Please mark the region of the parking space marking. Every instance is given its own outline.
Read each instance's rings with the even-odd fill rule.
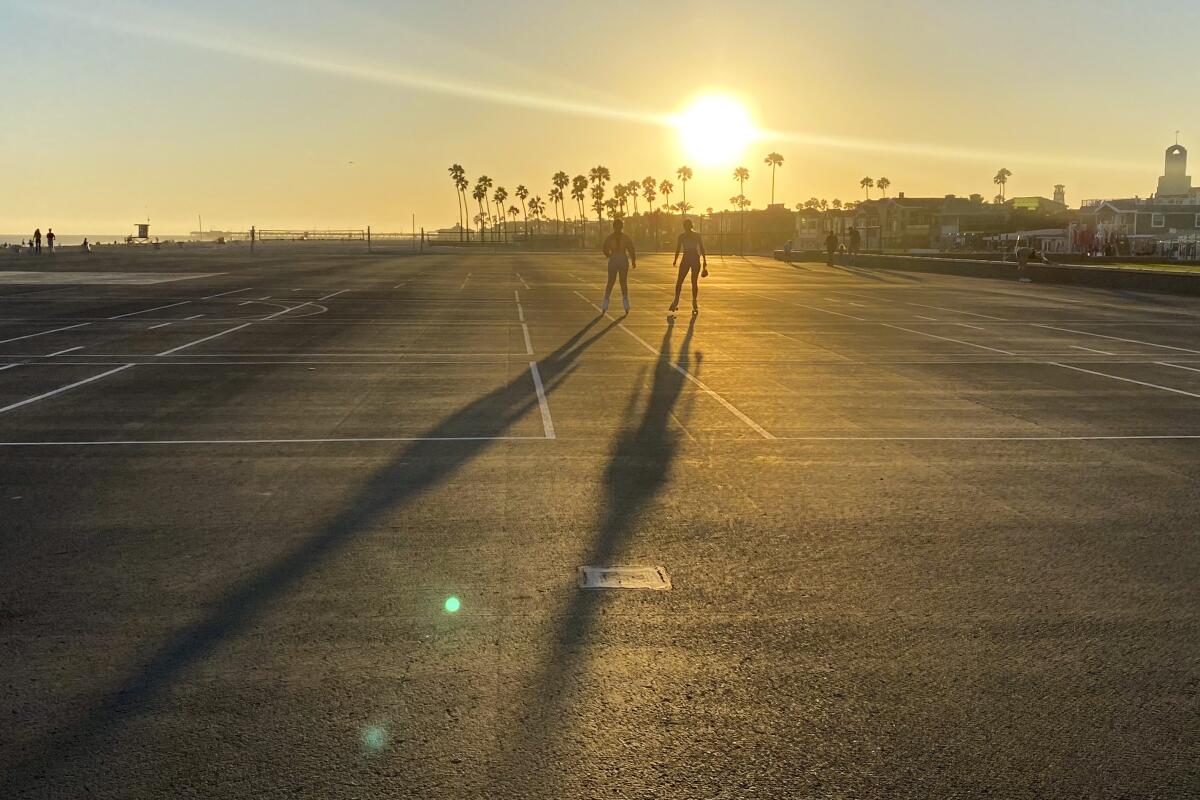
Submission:
[[[1149,342],[1082,331],[1043,324],[1031,323],[1035,327],[1036,327],[1113,340],[1175,350],[1184,352],[1200,354],[1200,350],[1186,348]]]
[[[161,352],[155,355],[160,357],[170,355],[193,346],[225,335],[242,329],[249,326],[252,323],[245,323],[235,327],[201,338],[180,346]]]
[[[1200,372],[1200,369],[1190,367],[1175,363],[1167,362],[1154,362],[1155,364],[1194,372]]]
[[[779,441],[880,442],[1029,442],[1052,441],[1067,442],[1082,441],[1167,440],[1200,440],[1200,434],[1150,434],[1146,435],[1090,435],[1068,436],[782,436],[776,437]]]
[[[212,295],[201,298],[202,299],[213,299],[229,295],[246,291],[250,291],[253,287],[248,287],[241,289],[233,290]]]
[[[1053,362],[1047,362],[1045,363],[1064,368],[1116,380],[1135,384],[1195,398],[1200,398],[1200,394],[1190,392],[1175,388],[1110,374],[1061,363]]]
[[[115,320],[151,312],[168,308],[175,307],[193,302],[189,300],[164,305],[152,308],[128,313],[107,318],[109,320]]]
[[[530,361],[530,369],[539,403],[540,412],[542,417],[545,436],[546,439],[555,439],[556,435],[544,387],[536,361]]]
[[[73,329],[86,326],[92,324],[89,322],[78,324],[21,336],[14,337],[0,341],[1,344],[27,339]]]
[[[1069,345],[1071,348],[1102,355],[1114,355],[1113,353],[1106,351],[1099,350],[1082,346],[1073,345]]]
[[[48,354],[46,357],[53,357],[76,351],[83,349],[84,346],[77,346],[58,351],[57,352]]]
[[[91,377],[66,385],[42,394],[0,408],[0,414],[49,398],[83,385],[90,383],[130,368],[135,364],[125,364],[119,367]]]
[[[533,436],[466,436],[462,437],[368,437],[312,438],[246,439],[184,439],[162,440],[108,440],[0,442],[0,447],[56,447],[79,446],[196,445],[301,444],[353,443],[456,442],[503,441],[517,441],[542,442],[555,437]]]
[[[719,403],[763,438],[772,439],[777,438],[766,430],[718,393],[673,360],[667,355],[651,345],[610,314],[603,311],[580,292],[575,291],[576,295],[610,320],[616,323],[620,329],[652,353],[667,360],[668,364],[708,395]]]
[[[535,355],[531,341],[529,329],[527,324],[522,323],[522,327],[526,349],[526,355]]]

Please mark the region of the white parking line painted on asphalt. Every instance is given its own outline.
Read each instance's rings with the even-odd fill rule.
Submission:
[[[242,329],[249,326],[252,323],[245,323],[235,327],[204,337],[157,354],[155,355],[160,357],[170,355],[193,346],[225,335]]]
[[[913,315],[918,318],[929,321],[935,321],[933,322],[939,321],[935,318],[932,318],[927,316],[919,315]]]
[[[148,327],[147,330],[152,330],[171,325],[174,324],[171,322],[162,322],[164,323],[159,323]]]
[[[1119,381],[1131,383],[1157,389],[1164,391],[1196,398],[1200,398],[1200,394],[1190,392],[1175,388],[1105,373],[1065,364],[1054,362],[1046,362],[1052,365],[1076,371],[1103,377]]]
[[[52,353],[49,354],[45,357],[53,357],[76,351],[83,349],[84,346],[77,346],[75,347],[69,348]]]
[[[0,371],[8,370],[15,367],[20,366],[20,362],[16,363],[12,363],[3,365],[0,365]]]
[[[545,439],[555,439],[556,435],[544,387],[537,364],[537,362],[530,361],[530,369],[539,403],[544,429]]]
[[[205,314],[197,314],[186,318],[185,317],[183,321],[188,321],[200,318],[205,316]]]
[[[1036,327],[1095,337],[1168,349],[1191,353],[1200,353],[1200,350],[1186,348],[1143,341],[1070,329],[1045,324],[1031,323],[1035,327]]]
[[[109,320],[114,320],[155,311],[187,304],[193,302],[189,300],[190,301],[182,301],[152,308],[128,313],[107,318]]]
[[[913,330],[889,323],[879,322],[877,324],[887,327],[933,338],[973,347],[1003,354],[1016,356],[1017,354],[1010,351],[947,337],[920,331]]]
[[[133,367],[133,364],[125,364],[112,370],[75,382],[51,391],[0,408],[0,413],[4,413],[51,397]]]
[[[534,436],[480,436],[476,437],[370,437],[314,438],[246,439],[194,439],[158,440],[116,440],[0,442],[0,447],[58,447],[81,446],[117,446],[202,445],[296,444],[363,443],[444,442],[515,441],[542,442],[555,437]]]
[[[959,322],[961,323],[953,323],[959,326],[967,328],[977,330],[983,331],[987,330],[978,326]]]
[[[92,324],[89,322],[78,324],[21,336],[14,337],[4,340],[0,340],[0,344],[12,342],[68,330],[86,326]]]
[[[575,291],[576,295],[589,305],[617,324],[619,328],[656,356],[665,358],[670,366],[723,406],[743,422],[765,439],[772,439],[777,438],[766,430],[706,384],[670,358],[669,354],[664,354],[643,339],[610,314],[601,311],[600,307],[590,301],[581,292]]]
[[[919,307],[944,311],[997,321],[1006,321],[1004,318],[947,307],[917,303],[908,302],[905,304],[915,307]]]
[[[1142,440],[1200,440],[1200,434],[1169,434],[1151,435],[1092,435],[1070,436],[837,436],[783,436],[775,437],[780,441],[879,442],[974,442],[978,441],[997,442],[1043,442],[1105,441]]]
[[[327,300],[350,291],[349,289],[334,292],[325,296],[317,298],[314,302],[319,302]]]
[[[1190,367],[1175,363],[1167,362],[1154,362],[1155,364],[1194,372],[1200,372],[1200,369]]]
[[[248,288],[239,289],[212,295],[201,298],[202,299],[212,299],[246,291],[250,291],[253,287],[246,287]]]
[[[1076,349],[1097,354],[1108,355],[1114,355],[1113,353],[1106,351],[1099,350],[1082,346],[1073,345],[1069,345],[1072,349]]]
[[[522,327],[526,349],[526,355],[535,355],[531,341],[529,329],[527,324],[522,323]]]
[[[459,290],[465,289],[472,276],[472,273],[468,273],[462,284],[460,285]]]

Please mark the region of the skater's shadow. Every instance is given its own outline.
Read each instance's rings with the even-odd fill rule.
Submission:
[[[518,377],[453,412],[377,470],[318,531],[265,568],[229,588],[222,596],[215,598],[198,620],[182,626],[148,654],[111,693],[98,698],[90,711],[69,729],[55,731],[40,742],[29,745],[30,755],[7,770],[0,780],[0,797],[12,797],[45,786],[55,766],[98,753],[122,727],[134,722],[182,678],[187,670],[211,656],[223,643],[248,630],[267,607],[298,586],[325,562],[341,553],[360,534],[449,478],[490,447],[524,416],[537,414],[539,402],[530,371],[523,371]],[[577,367],[584,352],[619,323],[614,322],[587,336],[600,320],[594,318],[553,352],[535,363],[549,397]],[[474,430],[475,438],[461,439],[466,429]]]
[[[675,361],[670,356],[674,325],[671,317],[661,343],[644,409],[636,426],[621,431],[614,443],[602,480],[603,502],[592,542],[582,562],[587,565],[620,565],[633,535],[643,533],[640,526],[649,506],[668,484],[679,447],[679,430],[670,425],[689,373],[697,375],[703,355],[689,352],[698,318],[693,314]],[[564,765],[570,756],[559,751],[572,737],[561,735],[572,721],[571,706],[600,642],[598,621],[601,610],[621,600],[602,591],[576,589],[560,615],[552,639],[552,644],[527,691],[526,713],[517,725],[521,733],[510,745],[502,781],[511,781],[544,796],[564,796],[557,784],[562,776],[548,773],[549,765]],[[641,379],[626,403],[624,419],[633,417],[641,400]],[[528,764],[544,765],[544,770],[530,774]]]

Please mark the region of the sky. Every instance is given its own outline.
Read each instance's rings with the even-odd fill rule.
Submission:
[[[386,232],[453,225],[458,209],[446,167],[461,163],[472,181],[484,173],[511,192],[520,183],[545,199],[553,173],[584,174],[594,165],[607,165],[616,181],[671,178],[682,163],[694,166],[687,199],[697,208],[726,208],[737,191],[731,168],[743,163],[752,173],[745,193],[757,208],[770,202],[770,174],[762,159],[772,150],[785,157],[776,177],[776,200],[791,205],[809,198],[863,199],[860,178],[888,176],[892,195],[996,194],[992,178],[1001,166],[1011,170],[1007,195],[1047,195],[1061,182],[1073,207],[1086,198],[1146,195],[1154,191],[1165,148],[1176,140],[1200,153],[1200,104],[1194,103],[1194,31],[1200,29],[1200,4],[1191,0],[1046,2],[961,0],[740,2],[612,0],[602,3],[351,0],[156,0],[0,0],[0,114],[0,232],[52,226],[62,232],[123,233],[148,217],[159,234],[207,229],[367,227]],[[735,163],[694,164],[671,120],[698,97],[717,94],[742,102],[759,133]]]

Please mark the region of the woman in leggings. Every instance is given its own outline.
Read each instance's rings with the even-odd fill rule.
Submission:
[[[615,219],[612,224],[613,232],[604,240],[603,253],[608,259],[608,277],[602,305],[602,313],[608,310],[614,284],[619,277],[623,300],[623,306],[626,313],[630,312],[630,304],[628,286],[628,274],[631,267],[636,269],[636,254],[632,238],[623,233],[623,223],[621,219]]]
[[[678,238],[673,264],[679,263],[674,299],[669,309],[670,313],[677,311],[684,279],[690,271],[692,295],[692,314],[698,314],[698,276],[707,277],[707,256],[700,235],[693,230],[693,223],[689,218],[683,221],[684,230]]]

